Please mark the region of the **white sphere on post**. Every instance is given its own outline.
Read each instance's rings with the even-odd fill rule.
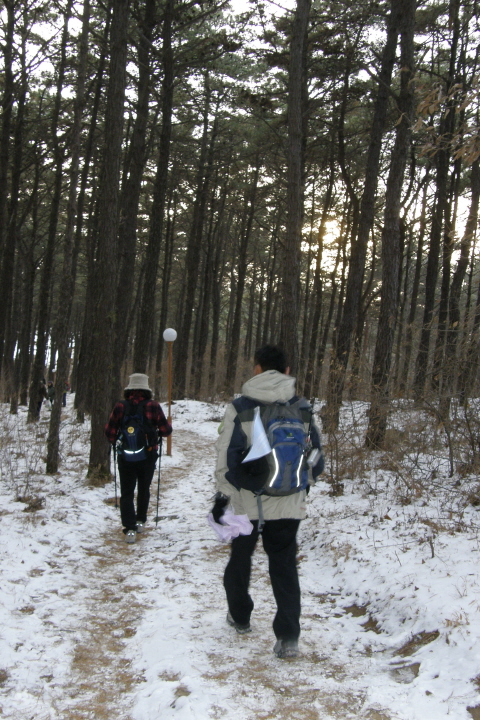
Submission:
[[[173,342],[176,340],[177,336],[177,332],[172,328],[166,328],[163,333],[163,337],[166,342]]]

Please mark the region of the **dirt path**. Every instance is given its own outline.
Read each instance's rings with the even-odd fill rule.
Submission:
[[[211,532],[203,523],[211,499],[202,486],[211,475],[212,443],[186,431],[176,431],[175,442],[188,449],[189,466],[163,468],[161,485],[160,522],[157,530],[154,525],[157,485],[153,484],[148,529],[133,547],[125,544],[118,525],[107,522],[98,541],[86,551],[89,562],[88,572],[79,573],[76,593],[84,610],[80,616],[70,618],[70,631],[78,633],[70,678],[57,702],[58,716],[65,720],[147,720],[174,717],[178,708],[182,718],[227,718],[231,720],[349,720],[395,720],[382,708],[371,708],[366,703],[368,676],[377,660],[361,650],[342,648],[341,630],[329,621],[338,615],[338,598],[307,591],[303,595],[301,658],[295,661],[278,661],[272,652],[274,638],[270,627],[274,609],[264,552],[257,549],[252,577],[252,591],[256,604],[252,634],[240,637],[227,627],[221,575],[228,556],[228,547],[212,542]],[[158,686],[157,712],[141,715],[153,686]],[[191,482],[191,490],[180,492],[179,483]],[[199,515],[198,502],[202,525],[188,520]],[[208,709],[202,712],[202,701]]]

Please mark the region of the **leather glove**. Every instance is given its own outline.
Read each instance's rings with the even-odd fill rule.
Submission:
[[[214,504],[211,511],[214,521],[219,525],[220,519],[223,515],[228,504],[230,499],[228,496],[224,495],[218,491],[214,497]]]

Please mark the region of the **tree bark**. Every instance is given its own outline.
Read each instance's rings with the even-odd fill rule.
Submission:
[[[163,333],[166,328],[169,306],[169,293],[173,261],[174,238],[178,199],[175,191],[169,203],[174,206],[167,212],[167,220],[165,236],[164,253],[164,260],[162,274],[161,304],[160,308],[159,327],[156,354],[155,379],[155,388],[157,397],[160,390],[160,386],[163,352],[164,342]]]
[[[162,29],[162,48],[163,68],[162,91],[162,123],[157,167],[153,195],[151,210],[149,238],[145,258],[145,273],[139,315],[138,331],[135,338],[133,361],[134,360],[134,372],[146,372],[149,359],[150,342],[153,336],[155,320],[155,289],[157,278],[165,211],[165,204],[168,180],[168,170],[170,155],[174,83],[174,60],[172,42],[172,25],[175,0],[167,0],[165,5]]]
[[[143,17],[138,24],[138,79],[136,112],[125,173],[126,178],[122,190],[118,244],[119,248],[119,279],[116,297],[116,314],[113,386],[118,393],[121,387],[120,372],[127,352],[128,338],[127,318],[131,307],[134,293],[135,267],[137,244],[137,231],[140,196],[146,160],[146,139],[152,81],[151,48],[153,33],[156,23],[155,13],[158,0],[146,0]],[[153,286],[149,292],[153,295]]]
[[[450,405],[454,390],[457,363],[456,357],[459,334],[461,325],[460,304],[461,289],[468,268],[471,245],[477,228],[480,197],[480,162],[478,158],[472,165],[471,176],[471,183],[472,193],[469,213],[460,249],[460,254],[450,287],[449,304],[448,329],[446,341],[442,389],[440,407],[440,416],[446,420],[449,416]]]
[[[410,365],[413,347],[413,336],[414,328],[420,284],[423,256],[423,249],[426,227],[426,219],[428,182],[426,182],[423,195],[416,254],[415,268],[410,299],[410,307],[407,322],[407,326],[405,342],[405,351],[403,365],[403,369],[400,375],[399,391],[402,394],[406,391],[410,369]],[[427,168],[427,180],[429,175],[429,168]]]
[[[119,184],[120,176],[124,105],[126,83],[127,37],[129,0],[115,0],[113,7],[110,46],[110,64],[105,117],[105,138],[99,202],[98,235],[95,274],[95,301],[92,331],[92,389],[91,441],[89,463],[89,475],[109,476],[109,448],[104,435],[104,426],[111,408],[113,355],[115,347],[113,331],[115,326],[115,309],[111,300],[116,296],[117,282],[117,247]]]
[[[77,421],[84,422],[85,411],[91,411],[91,374],[90,361],[92,357],[90,329],[93,321],[93,313],[95,245],[97,234],[96,222],[97,218],[97,200],[95,191],[90,201],[85,243],[86,269],[87,280],[86,295],[83,312],[83,325],[78,342],[80,346],[76,351],[77,361],[75,367],[76,386],[75,397],[75,407],[77,411]],[[100,103],[105,90],[103,83],[110,32],[112,8],[108,5],[104,29],[102,48],[94,81],[94,91],[88,135],[85,148],[84,159],[78,196],[75,248],[79,248],[83,238],[85,224],[84,219],[84,210],[86,198],[87,184],[90,179],[90,171],[95,177],[95,165],[94,158],[95,152],[94,143],[97,132],[98,118]]]
[[[313,385],[315,370],[315,364],[317,356],[317,350],[318,338],[321,330],[320,326],[323,294],[323,289],[321,277],[321,264],[325,229],[333,194],[334,174],[333,170],[334,168],[332,161],[330,174],[322,214],[320,225],[318,232],[318,247],[315,267],[313,291],[313,300],[314,304],[311,336],[308,351],[306,372],[303,392],[307,398],[311,396],[313,392]]]
[[[400,232],[400,219],[401,195],[410,139],[414,110],[414,52],[415,0],[402,0],[400,13],[401,54],[400,61],[401,82],[399,102],[400,121],[397,127],[386,191],[384,225],[382,236],[382,281],[380,311],[371,384],[371,400],[366,441],[367,447],[378,448],[382,446],[385,438],[389,405],[389,378],[395,334],[395,326],[398,307],[401,255]]]
[[[18,308],[12,311],[13,298],[12,293],[13,288],[12,281],[15,273],[18,279],[21,275],[21,270],[15,260],[15,253],[19,251],[21,228],[23,221],[19,214],[21,179],[24,168],[25,111],[28,87],[27,67],[28,63],[26,41],[28,22],[28,12],[24,6],[23,11],[23,25],[20,30],[22,39],[19,61],[20,67],[18,86],[17,108],[15,122],[10,199],[8,211],[8,225],[6,231],[0,286],[2,290],[2,308],[4,333],[5,343],[3,350],[4,360],[4,386],[11,403],[11,412],[17,412],[18,392],[18,374],[14,369],[14,360],[15,346],[19,343],[17,323],[15,319],[22,316],[24,310],[28,311],[28,305],[31,300],[27,295],[25,304],[22,298]]]
[[[460,161],[456,160],[451,180],[451,188],[445,209],[444,229],[443,234],[442,269],[442,279],[440,289],[440,300],[438,312],[438,319],[437,332],[430,384],[432,390],[439,391],[442,383],[442,374],[444,366],[444,354],[446,338],[448,330],[449,300],[451,273],[452,256],[454,248],[454,242],[456,219],[456,210],[452,211],[452,206],[457,206],[460,175]]]
[[[51,302],[51,290],[56,244],[56,238],[62,192],[63,166],[65,152],[60,143],[59,136],[59,127],[61,110],[62,94],[67,64],[68,23],[71,15],[72,0],[68,0],[65,12],[61,46],[61,57],[58,72],[54,110],[52,120],[51,128],[54,162],[54,183],[52,200],[50,210],[48,234],[39,291],[37,336],[35,357],[32,370],[32,379],[31,386],[33,390],[30,395],[28,414],[28,422],[38,420],[37,405],[37,390],[43,378],[48,334]]]
[[[63,267],[59,292],[59,311],[57,319],[56,335],[58,355],[55,386],[55,398],[51,411],[47,444],[47,452],[46,473],[56,473],[58,469],[60,440],[60,426],[63,395],[68,378],[70,356],[69,347],[70,322],[76,278],[76,263],[74,262],[75,224],[77,204],[77,187],[79,171],[81,144],[82,116],[85,104],[85,88],[88,53],[88,39],[90,23],[90,0],[84,0],[81,35],[79,44],[77,80],[73,122],[71,130],[71,144],[70,151],[71,159],[66,224],[63,245]]]
[[[248,206],[245,204],[236,268],[237,272],[237,283],[235,303],[231,333],[231,341],[229,345],[226,366],[225,388],[227,395],[233,395],[237,367],[240,337],[243,298],[247,266],[247,251],[252,229],[253,220],[256,208],[256,199],[260,166],[260,159],[257,155],[252,182],[249,193]]]
[[[209,154],[208,134],[210,105],[211,101],[211,89],[208,74],[205,74],[205,94],[202,137],[191,228],[190,230],[185,263],[185,288],[183,314],[178,334],[174,381],[175,395],[180,398],[185,397],[187,381],[187,369],[192,320],[198,277],[198,267],[201,249],[206,203],[212,168],[212,150],[215,137],[212,133]]]
[[[4,69],[3,91],[1,103],[2,115],[0,133],[0,259],[3,256],[7,218],[8,182],[11,131],[14,94],[13,60],[15,15],[15,0],[5,0],[4,5],[6,10],[5,39],[3,43]],[[3,339],[3,327],[0,326],[1,335]]]
[[[306,136],[307,94],[306,69],[308,30],[311,5],[311,0],[297,0],[290,47],[288,91],[288,135],[287,158],[287,214],[286,231],[281,263],[281,298],[280,343],[286,354],[292,373],[297,373],[298,353],[298,329],[301,243],[304,208],[304,161]]]
[[[414,393],[417,399],[421,399],[424,394],[426,383],[432,325],[434,314],[436,288],[438,276],[440,247],[442,235],[443,222],[447,220],[448,201],[447,194],[447,186],[450,157],[450,150],[449,145],[455,121],[455,98],[451,98],[448,104],[448,112],[443,113],[440,121],[439,136],[441,140],[438,151],[435,157],[436,165],[436,200],[430,237],[430,244],[425,282],[425,299],[423,321],[420,342],[416,360],[414,387]],[[447,96],[454,82],[456,64],[459,41],[459,3],[455,1],[452,5],[453,13],[453,34],[451,47],[449,72],[446,85]]]
[[[331,432],[338,427],[339,415],[352,339],[355,328],[361,297],[368,241],[374,218],[374,203],[377,186],[381,147],[387,114],[389,95],[396,50],[402,0],[392,0],[390,13],[387,26],[387,38],[382,54],[377,95],[372,123],[365,175],[364,190],[362,197],[357,238],[352,244],[344,307],[336,341],[336,347],[331,358],[324,426],[327,432]]]

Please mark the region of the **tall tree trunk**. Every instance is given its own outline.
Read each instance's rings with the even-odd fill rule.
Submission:
[[[13,255],[14,251],[7,242],[8,193],[9,175],[10,142],[14,96],[13,53],[15,14],[15,0],[6,0],[4,4],[7,16],[5,25],[6,31],[3,47],[4,63],[3,93],[1,102],[2,114],[0,133],[0,257],[1,261],[0,270],[1,274],[2,300],[0,304],[0,374],[2,369],[4,351],[5,335],[12,291],[11,284],[13,276]],[[15,239],[11,236],[11,240]]]
[[[251,277],[249,290],[248,313],[248,317],[246,325],[246,332],[243,353],[243,359],[248,360],[252,355],[253,333],[255,312],[256,300],[257,274],[258,271],[256,262],[254,261]]]
[[[278,215],[276,225],[273,231],[269,249],[269,253],[267,267],[267,287],[265,303],[265,310],[261,344],[272,343],[274,339],[271,329],[271,320],[273,313],[273,304],[275,292],[276,273],[277,271],[278,248],[279,244],[278,235],[280,227],[280,218]]]
[[[77,204],[77,191],[81,146],[82,115],[85,105],[85,87],[88,52],[88,39],[90,23],[90,0],[84,0],[82,26],[79,44],[77,79],[73,121],[71,131],[71,159],[66,223],[63,247],[63,267],[59,292],[59,310],[57,320],[56,334],[58,355],[55,388],[55,400],[52,406],[47,443],[47,456],[46,469],[47,473],[54,473],[58,471],[60,437],[60,427],[62,400],[68,378],[69,363],[70,359],[69,346],[70,320],[74,294],[76,275],[76,263],[74,262],[75,224]]]
[[[90,202],[90,209],[86,237],[86,270],[87,278],[86,297],[83,313],[83,330],[80,334],[79,343],[76,353],[77,361],[75,365],[76,386],[75,397],[75,407],[77,411],[77,421],[83,422],[85,411],[91,411],[91,374],[90,361],[92,357],[90,350],[91,335],[90,330],[93,320],[93,286],[94,260],[96,236],[95,223],[91,220],[95,215],[96,199],[92,198]],[[85,152],[78,197],[75,248],[79,248],[83,238],[84,230],[84,211],[87,187],[90,177],[91,165],[95,165],[94,160],[94,141],[97,131],[97,125],[100,102],[105,89],[103,84],[111,23],[111,4],[106,9],[106,17],[103,36],[102,51],[99,58],[94,84],[95,88]]]
[[[39,205],[38,192],[41,160],[37,149],[34,151],[34,163],[33,184],[31,194],[32,209],[31,214],[32,218],[26,254],[23,258],[25,283],[23,296],[24,300],[24,307],[18,357],[19,369],[19,382],[20,404],[27,405],[28,397],[31,355],[30,348],[31,344],[33,309],[33,300],[35,279],[37,267],[34,258],[34,252],[38,234],[38,211]]]
[[[120,372],[127,352],[128,336],[126,318],[131,307],[134,291],[135,267],[139,202],[146,159],[146,139],[152,79],[151,74],[151,44],[156,20],[155,15],[157,0],[146,0],[143,18],[139,20],[138,37],[138,77],[136,115],[130,145],[120,208],[119,242],[119,279],[116,297],[116,315],[113,387],[120,391],[121,383]],[[149,291],[153,295],[153,285]]]
[[[440,414],[444,421],[448,420],[451,399],[453,395],[456,373],[456,357],[459,334],[461,325],[460,320],[460,299],[462,286],[468,267],[471,244],[477,228],[480,197],[480,162],[477,158],[472,165],[471,178],[472,195],[469,213],[460,249],[460,256],[451,282],[449,301],[448,331],[446,341],[443,380],[440,408]]]
[[[297,374],[297,385],[303,388],[307,372],[306,366],[313,322],[313,316],[309,309],[312,303],[312,295],[314,291],[314,287],[312,287],[312,266],[314,239],[315,234],[319,237],[319,233],[315,233],[314,222],[315,224],[315,212],[316,200],[317,178],[316,172],[314,171],[312,181],[311,203],[310,216],[310,225],[308,239],[308,248],[306,262],[306,269],[305,280],[303,284],[304,291],[301,305],[303,314],[301,340],[299,354],[299,371]],[[320,252],[317,252],[316,259],[323,254],[323,238]],[[315,278],[315,272],[313,272],[313,278]]]
[[[18,329],[13,327],[14,318],[21,316],[14,311],[12,316],[12,280],[15,273],[19,274],[19,269],[15,267],[15,252],[19,245],[22,220],[18,216],[20,196],[20,182],[23,170],[25,110],[28,86],[27,71],[27,52],[26,41],[28,22],[28,13],[26,7],[23,7],[23,26],[21,30],[21,48],[19,61],[21,69],[19,75],[17,109],[15,123],[13,158],[11,174],[11,186],[8,223],[4,248],[1,285],[2,291],[2,312],[4,316],[4,330],[5,344],[3,353],[4,357],[4,369],[5,387],[10,398],[12,412],[16,413],[18,397],[18,374],[14,372],[14,353],[18,338],[14,337]],[[25,304],[28,309],[28,298]],[[21,305],[23,311],[23,301]]]
[[[3,90],[1,102],[2,116],[0,130],[0,258],[2,258],[7,220],[8,183],[10,148],[10,142],[14,96],[14,76],[13,71],[14,49],[15,7],[15,0],[5,0],[4,5],[6,11],[5,34],[3,45],[4,68],[3,79]]]
[[[476,303],[473,324],[468,342],[467,342],[461,364],[457,390],[461,402],[465,405],[471,396],[474,389],[474,381],[477,375],[480,358],[480,283],[478,284]]]
[[[225,388],[227,395],[233,395],[237,368],[240,336],[243,298],[247,266],[247,253],[256,207],[256,199],[261,159],[257,155],[253,178],[249,194],[249,198],[244,211],[236,268],[237,272],[237,287],[234,312],[231,333],[231,341],[229,345],[226,366]]]
[[[370,141],[366,165],[364,188],[362,197],[357,238],[352,245],[345,299],[341,322],[338,330],[335,350],[332,354],[327,394],[327,405],[325,409],[325,429],[329,432],[337,428],[352,338],[356,325],[362,290],[368,241],[374,218],[374,204],[378,180],[381,147],[387,113],[392,75],[396,51],[402,0],[391,0],[391,11],[388,19],[387,38],[382,55],[377,95],[370,136]]]
[[[439,134],[439,148],[435,157],[436,167],[436,202],[433,214],[430,240],[430,244],[425,282],[425,297],[423,321],[420,342],[416,360],[414,387],[415,396],[419,399],[423,397],[426,383],[432,325],[434,314],[436,290],[438,275],[439,257],[443,223],[447,221],[448,200],[447,195],[447,187],[450,156],[450,150],[449,146],[455,122],[455,98],[451,97],[447,107],[448,112],[443,113],[440,121]],[[449,72],[446,84],[446,96],[454,83],[458,45],[460,37],[459,18],[459,2],[453,2],[451,7],[453,11],[453,34],[450,53],[450,61]]]
[[[426,227],[426,219],[428,188],[429,167],[428,166],[426,175],[427,179],[423,194],[421,212],[420,216],[414,275],[410,297],[410,307],[407,322],[407,326],[405,344],[405,351],[403,365],[403,369],[400,374],[400,382],[399,389],[400,393],[404,393],[407,388],[413,345],[413,338],[414,328],[420,284],[423,256],[423,249]]]
[[[320,341],[318,347],[314,374],[310,393],[305,392],[306,397],[318,396],[320,392],[320,384],[323,368],[323,363],[325,355],[328,338],[330,331],[335,305],[335,301],[337,288],[336,279],[341,249],[339,247],[334,268],[330,276],[331,284],[331,293],[327,316],[323,326]],[[342,302],[345,275],[343,270],[340,285],[340,290],[339,297]]]
[[[259,271],[259,286],[260,290],[257,301],[258,305],[257,320],[255,332],[254,344],[255,346],[254,350],[261,346],[264,307],[265,301],[265,296],[264,292],[266,277],[266,265],[262,260]]]
[[[178,398],[185,397],[187,380],[187,371],[190,336],[198,277],[198,268],[201,249],[205,211],[213,158],[213,148],[215,140],[215,133],[212,133],[209,152],[208,134],[211,93],[208,72],[205,76],[205,95],[203,121],[203,128],[192,221],[187,248],[185,265],[185,286],[183,314],[179,330],[177,343],[175,369],[175,393]]]
[[[312,327],[308,351],[307,364],[304,386],[304,393],[306,397],[310,397],[313,392],[313,385],[318,339],[320,332],[320,323],[322,307],[323,288],[321,277],[321,266],[324,234],[329,211],[333,194],[334,172],[334,165],[332,161],[330,171],[329,182],[327,188],[318,235],[318,248],[315,267],[313,293],[314,303]]]
[[[230,217],[224,218],[224,212],[226,199],[229,188],[229,186],[226,182],[220,206],[218,231],[215,240],[215,252],[213,264],[212,307],[211,339],[209,365],[209,391],[213,396],[217,387],[216,383],[217,373],[217,357],[219,341],[220,327],[221,301],[221,290],[226,264],[226,255],[224,238],[226,234],[226,229],[230,224]]]
[[[138,332],[135,339],[134,350],[134,372],[146,372],[149,359],[149,352],[150,342],[154,334],[155,312],[155,289],[157,278],[165,211],[165,204],[168,180],[168,171],[170,152],[174,83],[174,60],[172,42],[172,25],[175,0],[166,0],[164,12],[162,31],[162,49],[163,69],[162,92],[162,125],[160,139],[159,152],[151,210],[149,238],[145,258],[145,274],[139,314]]]
[[[115,0],[113,7],[110,45],[111,51],[105,118],[105,139],[99,203],[98,238],[95,273],[95,302],[92,331],[92,390],[91,441],[89,463],[89,475],[109,475],[109,448],[104,436],[104,428],[111,405],[112,391],[112,359],[115,348],[113,331],[115,326],[115,309],[112,303],[117,287],[117,247],[119,184],[120,176],[124,105],[126,83],[127,37],[129,0]]]
[[[287,160],[287,214],[286,231],[281,264],[281,294],[282,300],[280,330],[280,342],[287,356],[292,372],[297,373],[298,353],[298,337],[299,297],[302,227],[304,211],[304,160],[306,136],[306,120],[308,99],[306,69],[308,28],[311,4],[311,0],[297,0],[290,47],[288,90],[288,137]]]
[[[54,183],[52,200],[51,204],[47,242],[40,285],[38,307],[38,324],[35,357],[32,370],[32,379],[28,413],[28,422],[38,420],[37,405],[37,391],[43,378],[49,325],[51,298],[51,290],[56,242],[56,236],[59,217],[59,211],[62,193],[63,167],[65,152],[59,141],[59,129],[61,110],[62,94],[67,64],[68,24],[71,16],[72,0],[68,0],[65,12],[61,46],[61,57],[58,72],[54,110],[52,118],[51,130],[54,160]]]
[[[400,261],[401,277],[399,283],[399,292],[400,296],[395,346],[394,361],[393,359],[394,372],[392,380],[392,387],[398,390],[398,380],[401,363],[400,361],[405,331],[405,316],[411,267],[413,240],[413,228],[411,224],[408,229],[408,240],[406,240],[407,236],[407,228],[404,219],[401,219],[400,233],[403,238],[402,245],[402,257]],[[403,257],[405,257],[405,266],[403,270]]]
[[[399,286],[401,261],[400,220],[401,194],[411,134],[411,127],[414,111],[414,54],[415,0],[403,0],[400,19],[401,51],[400,63],[401,81],[399,103],[400,121],[397,127],[386,191],[384,225],[382,236],[382,281],[380,311],[371,384],[371,401],[366,439],[366,446],[374,448],[382,447],[385,437],[389,404],[389,378],[395,333],[395,327],[399,297]]]
[[[203,377],[204,361],[207,347],[210,313],[213,304],[214,286],[219,265],[219,231],[220,219],[225,208],[227,182],[224,183],[218,203],[218,209],[213,196],[211,204],[211,219],[207,242],[207,248],[204,266],[204,286],[202,302],[202,311],[199,320],[199,330],[194,352],[195,361],[192,373],[194,392],[194,397],[199,399]],[[214,214],[218,215],[214,223]]]
[[[160,384],[164,343],[163,332],[166,328],[169,306],[169,293],[173,261],[174,237],[178,198],[175,191],[168,204],[173,204],[173,208],[167,212],[167,220],[165,236],[164,253],[164,260],[162,274],[161,297],[161,301],[159,321],[159,330],[156,353],[155,380],[155,392],[158,397],[160,390]]]
[[[213,280],[212,275],[212,255],[213,251],[211,233],[210,231],[206,246],[202,272],[203,277],[202,284],[201,300],[196,320],[196,336],[193,354],[195,361],[192,365],[191,375],[193,392],[193,397],[200,400],[203,378],[203,366],[204,358],[208,341],[208,333],[211,302],[212,284]]]
[[[451,187],[448,200],[446,204],[443,237],[442,268],[442,278],[440,290],[440,300],[438,314],[437,334],[430,383],[431,390],[438,391],[442,383],[442,375],[444,364],[444,353],[448,324],[449,296],[450,289],[452,256],[454,248],[454,242],[458,197],[461,161],[457,160],[451,181]],[[452,204],[455,208],[452,213]]]

